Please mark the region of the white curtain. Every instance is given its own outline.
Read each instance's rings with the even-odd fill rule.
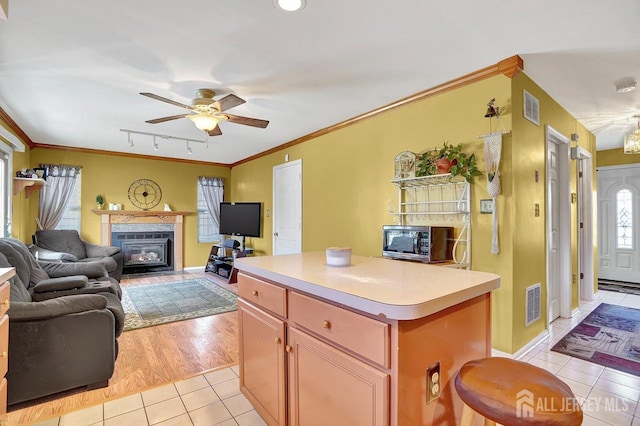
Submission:
[[[213,220],[214,225],[219,229],[220,221],[220,204],[224,199],[224,178],[215,178],[202,176],[198,178],[198,180],[201,187],[208,210]]]
[[[76,183],[76,178],[80,172],[80,167],[61,165],[46,165],[42,164],[39,166],[46,169],[46,183],[40,191],[39,200],[39,213],[37,223],[39,229],[54,229],[61,219],[64,213]]]

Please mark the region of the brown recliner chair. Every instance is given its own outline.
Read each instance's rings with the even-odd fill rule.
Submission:
[[[9,405],[80,387],[91,389],[106,386],[113,373],[118,350],[117,339],[124,327],[124,312],[115,287],[85,276],[63,277],[60,266],[68,264],[57,263],[58,278],[50,278],[38,262],[32,257],[25,245],[12,238],[0,238],[0,267],[15,267],[16,275],[10,279],[11,295],[9,317],[8,400]],[[104,269],[101,264],[87,264],[93,269]],[[108,282],[117,285],[114,279],[103,277]],[[43,301],[34,301],[37,296],[43,296]]]
[[[89,262],[98,261],[104,264],[109,276],[120,282],[123,269],[123,256],[119,247],[113,246],[104,246],[93,244],[82,240],[76,230],[38,230],[33,237],[33,242],[35,247],[31,248],[32,253],[39,260],[43,260],[67,262]]]

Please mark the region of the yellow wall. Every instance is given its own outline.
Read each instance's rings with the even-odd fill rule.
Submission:
[[[598,151],[597,162],[597,167],[601,167],[619,165],[634,164],[640,162],[640,155],[636,154],[624,154],[622,147],[617,149],[612,149],[608,150]]]
[[[546,262],[546,202],[545,175],[546,161],[545,126],[549,125],[569,139],[571,133],[578,133],[580,146],[591,152],[595,158],[595,137],[529,78],[522,73],[513,78],[512,105],[514,109],[513,124],[513,180],[515,187],[511,201],[514,209],[513,248],[514,246],[513,267],[514,272],[513,287],[513,343],[510,352],[514,352],[533,339],[545,330],[547,321]],[[538,282],[542,283],[542,318],[528,327],[525,326],[525,298],[526,288]],[[525,119],[522,112],[523,98],[523,89],[525,89],[540,101],[540,127]],[[577,211],[576,204],[571,203],[572,263],[572,277],[577,271]],[[571,192],[576,193],[576,161],[570,161]],[[578,283],[572,283],[572,307],[577,307],[578,299]],[[534,206],[537,202],[540,206],[540,217],[534,216]],[[539,172],[539,182],[535,181],[535,171]]]
[[[162,210],[164,203],[168,203],[173,210],[194,212],[194,214],[185,217],[184,226],[185,245],[184,250],[184,266],[204,266],[211,247],[211,243],[197,243],[197,176],[223,177],[228,182],[231,171],[226,167],[213,166],[149,159],[132,158],[114,155],[89,153],[45,148],[36,148],[31,151],[30,165],[34,167],[41,163],[56,163],[82,166],[82,210],[81,223],[83,239],[95,243],[100,243],[100,217],[90,211],[96,208],[95,198],[97,194],[103,194],[106,203],[122,203],[125,210],[139,210],[129,202],[127,194],[130,183],[141,178],[148,178],[158,183],[162,190],[162,198],[160,204],[152,210]],[[29,210],[21,214],[27,225],[22,233],[15,235],[23,241],[29,242],[34,231],[38,208],[38,195],[32,195],[29,199]]]
[[[388,182],[393,177],[393,160],[398,153],[405,150],[419,152],[446,142],[463,143],[466,152],[476,152],[480,167],[484,171],[483,143],[477,136],[489,132],[489,120],[483,117],[488,99],[495,97],[502,112],[501,121],[512,133],[504,137],[501,162],[502,192],[498,198],[500,254],[490,255],[491,235],[491,216],[478,214],[479,199],[488,198],[485,176],[476,178],[472,187],[472,269],[498,273],[501,277],[501,288],[493,293],[492,331],[494,348],[513,353],[546,329],[546,317],[525,328],[525,288],[538,282],[546,286],[545,211],[545,123],[568,136],[574,132],[580,134],[580,144],[592,153],[596,151],[593,136],[523,73],[512,80],[499,76],[450,92],[407,105],[236,167],[232,169],[233,198],[237,201],[263,201],[267,210],[272,210],[272,167],[284,162],[285,153],[291,160],[303,159],[303,251],[323,250],[326,246],[339,245],[351,246],[355,254],[370,256],[381,255],[381,226],[394,221],[386,208],[395,196],[395,187]],[[522,117],[522,91],[524,87],[540,100],[541,126],[536,126]],[[271,254],[272,219],[265,217],[263,237],[250,243],[262,253]],[[571,163],[572,192],[575,192],[575,164]],[[575,240],[572,244],[574,274],[577,267]],[[534,203],[540,204],[541,217],[534,217]],[[573,306],[577,306],[577,285],[573,285]],[[572,222],[575,226],[576,210],[572,204]],[[533,181],[537,169],[540,182]],[[498,126],[494,118],[493,131]],[[546,302],[541,309],[546,313]]]
[[[232,173],[233,199],[239,201],[261,201],[265,203],[265,210],[272,210],[272,166],[284,163],[284,154],[289,154],[290,160],[302,159],[303,179],[303,251],[324,250],[326,246],[342,245],[351,246],[355,255],[376,256],[381,255],[382,225],[393,223],[394,217],[388,213],[388,205],[396,195],[395,186],[390,183],[394,172],[394,158],[401,151],[419,152],[440,145],[445,141],[455,144],[462,143],[466,152],[476,152],[480,169],[484,170],[483,142],[477,135],[489,133],[490,120],[484,117],[487,102],[494,97],[504,113],[500,119],[508,130],[511,124],[511,112],[507,104],[510,98],[511,83],[507,77],[497,76],[470,86],[407,105],[270,155],[233,168]],[[480,199],[488,198],[485,176],[474,178],[472,189],[472,269],[494,272],[502,276],[502,287],[493,294],[493,330],[494,346],[505,351],[511,348],[512,326],[512,276],[510,232],[512,215],[503,197],[498,200],[501,213],[501,239],[504,243],[503,252],[497,256],[490,254],[491,234],[491,216],[477,214]],[[270,218],[265,218],[264,238],[250,243],[262,252],[271,254],[272,238],[272,226]],[[508,154],[503,163],[505,169],[511,168]],[[508,181],[503,191],[512,192]],[[510,135],[504,140],[508,150]],[[493,131],[498,124],[492,119]]]

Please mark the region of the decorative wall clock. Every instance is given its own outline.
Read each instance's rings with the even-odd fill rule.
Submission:
[[[148,210],[158,205],[162,197],[162,191],[158,184],[152,180],[148,179],[140,179],[133,182],[129,187],[128,194],[129,199],[133,205],[144,210]]]

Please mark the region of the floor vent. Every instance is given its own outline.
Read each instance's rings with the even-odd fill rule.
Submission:
[[[541,315],[541,285],[542,284],[538,283],[526,288],[526,326],[528,326],[534,322],[540,319]]]
[[[539,103],[538,99],[533,96],[525,90],[523,90],[524,106],[524,117],[535,124],[539,126],[540,124],[540,118]]]

